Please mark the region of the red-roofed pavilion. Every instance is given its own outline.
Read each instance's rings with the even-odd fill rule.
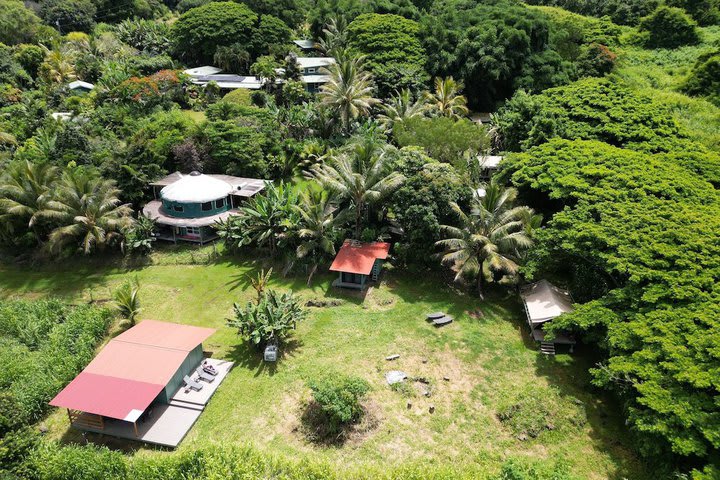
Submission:
[[[372,281],[376,281],[382,269],[383,260],[387,259],[391,245],[385,242],[373,242],[367,243],[346,239],[343,244],[330,267],[330,271],[339,272],[339,278],[333,282],[333,286],[348,288],[363,289],[369,276]]]

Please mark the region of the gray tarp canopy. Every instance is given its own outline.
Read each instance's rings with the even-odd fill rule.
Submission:
[[[524,303],[529,323],[533,325],[538,325],[549,321],[564,313],[573,312],[572,299],[568,292],[557,287],[546,280],[541,281],[528,285],[522,288],[520,294]]]

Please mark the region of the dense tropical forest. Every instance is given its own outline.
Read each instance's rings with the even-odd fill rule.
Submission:
[[[319,283],[345,238],[392,241],[392,268],[432,279],[480,306],[524,283],[547,277],[571,291],[576,309],[553,322],[549,332],[573,332],[588,356],[586,389],[611,400],[633,454],[649,478],[720,479],[720,0],[179,0],[0,0],[0,264],[27,272],[55,265],[147,266],[163,250],[141,208],[154,197],[150,183],[170,173],[195,171],[271,180],[266,190],[241,205],[239,214],[217,224],[218,246],[228,258],[261,258],[274,266],[276,276],[301,277],[298,289]],[[117,319],[99,302],[72,302],[54,298],[5,298],[0,303],[0,475],[4,478],[344,478],[328,465],[272,456],[242,445],[190,450],[159,456],[133,456],[106,448],[48,439],[38,426],[52,410],[47,402],[89,362]],[[603,478],[557,464],[529,464],[510,459],[474,458],[469,464],[491,463],[492,479]],[[474,466],[436,464],[352,472],[352,478],[474,478]],[[184,70],[205,65],[261,79],[262,89],[224,91],[214,81],[200,86]],[[307,90],[296,59],[309,55],[335,58],[317,94]],[[489,155],[503,155],[498,171],[488,180],[481,163]],[[262,305],[235,306],[240,324]],[[307,54],[292,41],[313,39],[315,52]],[[274,298],[262,299],[299,308],[292,295]],[[333,385],[309,383],[316,398]],[[139,285],[127,283],[116,296],[133,295]],[[350,382],[348,389],[364,396],[368,385]],[[4,298],[20,291],[0,289]]]

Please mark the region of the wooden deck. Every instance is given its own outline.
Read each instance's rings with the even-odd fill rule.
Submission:
[[[169,404],[152,404],[135,423],[104,417],[98,420],[98,416],[77,412],[71,412],[71,425],[77,429],[126,439],[175,448],[187,434],[201,414],[214,393],[233,367],[233,362],[214,359],[207,359],[208,363],[214,366],[219,371],[214,381],[210,383],[202,381],[203,387],[200,391],[192,391],[186,392],[183,387],[173,396]]]

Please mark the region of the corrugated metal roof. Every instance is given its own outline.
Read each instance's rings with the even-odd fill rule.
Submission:
[[[365,243],[346,239],[335,258],[330,268],[331,271],[369,275],[371,272],[376,259],[386,259],[389,253],[390,244],[385,242],[379,242]]]
[[[81,372],[74,380],[51,401],[50,405],[66,408],[122,420],[133,417],[137,410],[144,411],[164,387],[164,385],[148,383],[85,372]]]
[[[215,329],[179,324],[163,322],[152,320],[144,320],[132,328],[115,337],[114,341],[119,341],[166,348],[189,352],[204,341],[215,332]]]
[[[133,327],[109,342],[85,369],[51,401],[51,405],[134,422],[167,384],[180,367],[190,351],[198,346],[213,333],[214,329],[147,320]]]
[[[527,316],[532,324],[540,324],[551,320],[564,313],[572,312],[574,310],[572,304],[572,298],[568,292],[557,287],[544,279],[534,283],[523,287],[521,291],[521,296],[525,304]]]

